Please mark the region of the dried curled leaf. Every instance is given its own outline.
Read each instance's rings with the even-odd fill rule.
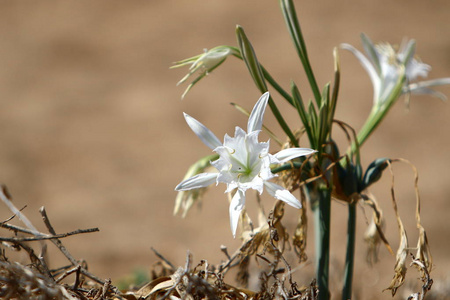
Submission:
[[[367,245],[367,249],[366,260],[370,266],[378,262],[378,258],[379,246],[381,242],[381,239],[378,228],[384,229],[385,223],[382,218],[378,225],[375,216],[371,221],[364,234],[364,240]]]
[[[411,255],[413,260],[410,266],[415,266],[419,271],[421,275],[421,279],[422,283],[421,291],[413,294],[408,297],[408,300],[412,299],[413,300],[423,300],[433,284],[433,280],[431,278],[427,267],[424,263],[424,262],[417,258],[415,258]]]
[[[396,263],[394,269],[395,273],[393,278],[388,288],[386,289],[391,290],[393,296],[395,295],[397,290],[404,282],[407,270],[406,263],[406,259],[409,253],[408,242],[406,232],[398,211],[398,208],[395,196],[394,185],[394,177],[391,164],[388,160],[387,164],[391,173],[391,196],[392,202],[398,225],[400,237],[400,243],[396,255]]]
[[[421,223],[420,213],[420,209],[421,205],[418,184],[418,171],[413,165],[408,162],[413,169],[414,175],[415,175],[415,179],[414,183],[416,195],[416,219],[417,227],[419,231],[419,235],[418,239],[416,256],[417,260],[423,263],[425,271],[423,271],[427,273],[431,272],[432,266],[432,260],[431,251],[429,246],[427,237],[426,232],[424,228]],[[422,278],[427,274],[422,273]]]
[[[301,199],[302,207],[299,211],[299,215],[297,225],[294,232],[292,242],[294,250],[297,255],[299,259],[299,263],[307,261],[308,258],[306,253],[307,239],[307,213],[306,198],[304,194],[303,190],[301,190]]]
[[[427,237],[425,229],[419,224],[419,236],[418,240],[416,258],[423,263],[425,268],[427,272],[431,272],[432,266],[432,260],[431,251],[429,246]]]
[[[376,199],[371,195],[365,194],[361,194],[362,199],[364,200],[364,204],[369,206],[373,211],[373,216],[364,236],[365,241],[368,245],[367,256],[367,260],[369,264],[377,262],[378,246],[382,241],[390,253],[394,256],[394,253],[391,247],[384,234],[384,222],[383,212],[380,207]]]
[[[243,245],[240,250],[242,257],[255,255],[259,251],[265,247],[266,243],[270,241],[271,237],[271,230],[268,224],[268,220],[260,214],[259,227],[253,230],[243,232],[242,237],[243,241]],[[283,252],[288,236],[286,230],[281,222],[284,215],[284,202],[278,200],[275,204],[273,211],[272,218],[272,225],[276,230],[278,237],[277,243],[280,250]]]
[[[148,283],[142,287],[136,292],[131,294],[133,294],[136,298],[137,299],[157,299],[157,297],[163,295],[166,291],[168,289],[174,286],[175,283],[171,277],[167,276],[168,277],[161,277],[154,280]]]
[[[394,269],[395,273],[393,278],[387,290],[391,290],[393,296],[395,295],[397,290],[404,282],[407,270],[406,263],[406,259],[409,253],[408,246],[408,242],[407,238],[406,233],[400,219],[398,219],[399,223],[400,239],[400,244],[396,256],[396,263]]]

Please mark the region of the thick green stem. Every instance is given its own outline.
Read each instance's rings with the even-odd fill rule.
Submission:
[[[324,187],[320,187],[316,190],[309,194],[317,199],[310,199],[314,203],[313,208],[315,223],[315,233],[316,237],[315,241],[316,245],[316,273],[319,292],[318,299],[321,300],[330,300],[329,284],[329,263],[330,241],[330,226],[331,204],[331,189]]]
[[[279,166],[272,169],[271,172],[275,174],[280,172],[282,171],[294,169],[300,169],[302,165],[302,163],[300,162],[290,162]]]
[[[379,110],[375,105],[367,118],[365,123],[358,133],[357,138],[359,146],[362,146],[366,140],[370,135],[378,126],[382,120],[385,115],[386,114],[379,111]],[[352,145],[351,153],[355,153],[356,149],[356,145],[354,142]]]
[[[357,141],[360,148],[372,132],[376,129],[392,106],[401,95],[403,86],[405,81],[405,75],[403,74],[398,80],[395,87],[392,91],[388,98],[384,100],[377,100],[374,104],[370,113],[365,123],[359,132],[357,137]],[[351,154],[355,153],[356,149],[355,143],[353,143],[351,147]]]
[[[344,283],[342,293],[342,300],[347,300],[351,299],[352,295],[352,286],[354,263],[355,236],[356,228],[356,202],[348,204],[348,213],[349,213],[348,217],[347,240],[347,247],[345,268],[344,275]]]

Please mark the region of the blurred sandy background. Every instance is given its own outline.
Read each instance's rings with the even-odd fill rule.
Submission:
[[[231,236],[228,220],[228,205],[221,186],[208,194],[201,210],[193,209],[185,220],[172,215],[176,186],[191,163],[210,152],[187,127],[182,116],[183,111],[195,116],[221,137],[226,132],[232,133],[236,125],[245,126],[246,119],[228,104],[235,101],[250,110],[259,96],[242,62],[232,58],[201,82],[180,102],[180,96],[186,86],[174,86],[188,69],[169,70],[172,62],[201,53],[204,49],[223,44],[236,45],[234,31],[236,23],[242,25],[257,51],[259,59],[286,89],[291,79],[296,81],[306,98],[311,96],[276,1],[272,0],[221,1],[217,0],[113,1],[78,0],[74,1],[0,1],[0,181],[8,186],[18,207],[28,205],[26,213],[36,226],[44,230],[38,211],[40,206],[45,206],[56,230],[62,232],[97,226],[101,232],[65,239],[65,243],[75,257],[87,259],[91,271],[103,278],[118,279],[138,268],[148,268],[156,259],[150,248],[155,247],[176,265],[183,265],[186,251],[191,249],[196,260],[205,259],[214,264],[224,258],[218,248],[224,243],[232,252],[238,244]],[[403,37],[416,38],[419,57],[433,67],[430,78],[450,76],[450,5],[448,1],[387,1],[295,1],[313,66],[320,86],[332,79],[332,49],[344,41],[362,50],[358,34],[365,32],[375,41],[401,42]],[[379,129],[364,147],[363,157],[364,165],[379,157],[406,158],[416,165],[420,173],[420,187],[423,204],[422,221],[428,232],[436,265],[434,276],[436,280],[446,278],[450,266],[449,179],[450,160],[448,156],[450,115],[450,105],[429,97],[412,97],[409,111],[399,102]],[[350,53],[341,52],[342,80],[337,117],[358,129],[368,113],[372,100],[372,88],[368,76]],[[365,247],[361,241],[366,222],[360,209],[357,248],[356,286],[361,290],[380,290],[386,287],[391,279],[394,260],[385,249],[381,249],[382,264],[371,269],[364,263]],[[406,226],[414,233],[414,202],[413,177],[409,167],[399,165],[396,169],[397,196]],[[339,281],[344,256],[343,241],[346,219],[346,208],[336,203],[333,218],[333,280]],[[396,225],[392,216],[388,176],[373,189],[386,212],[392,230],[386,235],[396,248]],[[291,126],[299,126],[296,114],[283,104],[279,104]],[[264,122],[284,138],[269,112]],[[1,219],[6,219],[11,212],[1,209]],[[440,91],[450,96],[450,87],[441,87]],[[411,269],[409,276],[416,279],[417,273]],[[413,233],[409,239],[414,245],[416,237]],[[265,199],[267,208],[273,200]],[[312,255],[313,239],[308,249]]]

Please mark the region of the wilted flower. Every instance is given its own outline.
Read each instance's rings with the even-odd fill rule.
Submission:
[[[232,233],[235,237],[239,217],[245,204],[245,192],[249,189],[253,189],[262,194],[264,186],[270,195],[296,208],[302,208],[299,200],[283,187],[268,181],[276,176],[271,172],[270,165],[282,163],[301,156],[312,154],[315,150],[303,148],[291,148],[283,150],[273,155],[269,154],[269,142],[258,142],[258,135],[261,130],[263,117],[269,98],[269,93],[264,93],[254,107],[249,118],[246,133],[241,127],[236,127],[234,138],[225,134],[223,145],[212,132],[197,120],[184,113],[187,123],[202,141],[206,145],[219,155],[219,159],[212,161],[211,165],[217,169],[219,173],[201,173],[183,181],[176,187],[176,191],[182,191],[203,188],[212,184],[221,182],[227,184],[226,192],[236,191],[231,201],[229,212]]]
[[[189,73],[182,78],[177,84],[178,85],[184,83],[190,76],[199,71],[199,75],[188,87],[183,94],[182,99],[196,83],[211,72],[225,61],[228,56],[236,52],[237,50],[231,47],[225,46],[220,46],[207,50],[205,49],[203,54],[198,55],[181,61],[176,62],[172,68],[183,67],[181,66],[191,65],[189,69]]]
[[[369,75],[374,88],[374,104],[379,107],[398,98],[402,93],[429,94],[445,99],[444,95],[430,88],[430,87],[438,85],[450,84],[450,78],[445,78],[415,83],[411,83],[421,77],[427,77],[431,67],[414,57],[416,44],[413,39],[403,43],[397,51],[392,45],[386,43],[382,43],[374,45],[370,39],[363,33],[361,37],[366,56],[349,44],[342,44],[341,48],[351,51],[355,55]]]

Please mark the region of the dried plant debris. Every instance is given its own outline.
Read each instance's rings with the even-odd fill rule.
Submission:
[[[300,287],[293,281],[291,267],[283,255],[287,236],[281,224],[281,219],[283,215],[283,202],[278,202],[270,213],[265,223],[261,223],[252,233],[248,232],[243,239],[243,244],[233,255],[229,254],[227,249],[224,245],[221,250],[228,259],[218,266],[209,264],[206,260],[202,260],[195,266],[192,261],[192,255],[188,252],[185,266],[174,269],[173,264],[153,249],[156,255],[161,259],[161,263],[155,264],[151,274],[159,274],[138,290],[125,292],[121,296],[129,300],[142,300],[147,299],[151,300],[168,299],[174,300],[185,299],[239,299],[243,300],[252,299],[287,299],[317,299],[318,291],[314,280],[309,286]],[[256,259],[260,267],[259,282],[259,291],[249,291],[246,287],[249,277],[249,265],[252,258]],[[224,281],[228,271],[233,268],[237,268],[237,280],[240,287],[233,286]]]
[[[205,259],[193,267],[191,254],[188,253],[185,266],[177,268],[156,250],[152,249],[160,261],[154,265],[150,273],[150,282],[135,290],[120,291],[108,280],[103,280],[88,271],[87,263],[74,257],[62,243],[61,239],[74,235],[99,231],[97,228],[85,229],[57,235],[43,206],[39,212],[49,233],[39,232],[28,219],[23,212],[15,207],[6,188],[2,187],[0,191],[0,198],[13,214],[10,218],[0,223],[0,227],[12,233],[9,237],[0,235],[0,299],[45,299],[90,300],[125,299],[131,300],[190,299],[256,299],[317,299],[318,291],[314,281],[307,286],[299,288],[292,278],[291,267],[283,256],[284,247],[288,242],[288,236],[281,222],[284,214],[284,204],[279,200],[267,218],[261,215],[259,227],[248,232],[242,246],[230,257],[225,246],[221,249],[228,260],[217,266],[210,265]],[[264,268],[259,274],[260,291],[252,291],[225,283],[224,279],[227,272],[234,267],[238,269],[237,275],[241,286],[246,286],[249,276],[249,266],[251,258],[256,258]],[[49,242],[54,244],[68,260],[68,265],[53,269],[49,268],[47,246]],[[24,251],[28,256],[29,263],[21,264],[9,260],[8,255],[9,251]],[[11,223],[13,219],[22,221],[23,227]]]
[[[395,274],[387,290],[391,290],[393,296],[395,295],[399,287],[402,286],[405,280],[407,269],[406,261],[411,249],[408,242],[407,234],[400,216],[394,189],[394,176],[392,168],[392,162],[402,162],[410,165],[413,171],[415,179],[414,183],[416,198],[416,209],[415,216],[417,228],[419,232],[419,237],[417,245],[417,252],[416,257],[413,256],[411,266],[415,266],[419,271],[423,284],[421,292],[416,293],[411,299],[423,299],[427,291],[431,288],[432,280],[429,275],[432,268],[432,259],[425,230],[421,224],[420,215],[420,200],[418,188],[418,173],[416,169],[409,161],[402,159],[396,159],[387,162],[391,176],[391,196],[393,207],[397,221],[400,239],[396,255],[396,263],[394,269]]]
[[[261,283],[261,287],[260,291],[256,292],[241,288],[235,287],[224,282],[223,274],[220,269],[210,265],[204,260],[194,267],[192,265],[192,255],[188,253],[185,266],[179,268],[170,276],[165,276],[157,278],[145,285],[137,291],[125,293],[121,296],[129,300],[146,300],[169,299],[174,300],[187,299],[191,300],[198,299],[220,300],[229,299],[249,300],[270,299],[297,299],[301,300],[312,299],[317,299],[318,292],[314,280],[308,287],[298,288],[294,282],[289,283],[289,287],[285,287],[285,280],[284,276],[279,277],[279,275],[285,273],[277,269],[267,273],[263,272],[260,277]]]
[[[21,265],[17,263],[11,263],[3,261],[0,261],[0,298],[5,299],[73,299],[62,286],[57,284],[49,278],[30,268]]]
[[[82,229],[62,234],[57,234],[51,224],[44,207],[39,210],[49,233],[45,233],[38,231],[23,213],[22,210],[17,209],[12,202],[10,195],[5,186],[0,187],[0,198],[13,214],[10,218],[0,223],[0,227],[14,233],[11,237],[0,236],[0,299],[39,299],[100,300],[116,298],[120,298],[118,290],[112,285],[110,280],[102,280],[94,275],[87,271],[87,264],[83,261],[75,259],[65,247],[61,241],[62,238],[84,233],[97,232],[98,228]],[[48,264],[47,245],[49,240],[65,255],[70,264],[56,269],[50,269]],[[25,265],[15,262],[11,262],[8,258],[7,251],[23,251],[28,254],[29,262]],[[25,228],[8,222],[16,218],[23,222]],[[71,285],[66,283],[69,278],[75,278]]]
[[[378,262],[378,257],[379,245],[383,242],[389,252],[394,256],[394,253],[386,238],[384,234],[385,225],[385,221],[383,216],[383,212],[380,207],[376,199],[371,195],[363,194],[362,197],[364,204],[372,208],[373,212],[371,220],[364,234],[364,240],[367,245],[367,251],[366,260],[370,266],[374,264],[374,263]]]

